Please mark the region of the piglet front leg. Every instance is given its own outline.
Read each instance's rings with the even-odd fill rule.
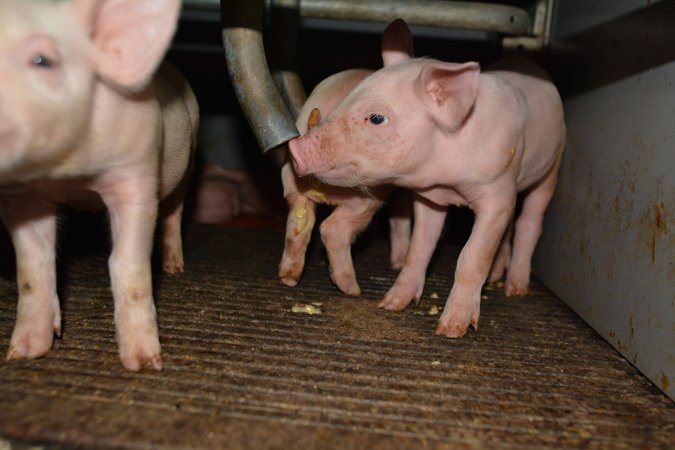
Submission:
[[[347,198],[335,208],[331,214],[320,226],[321,237],[327,252],[331,279],[341,291],[347,295],[354,296],[360,295],[361,290],[358,284],[351,254],[351,245],[358,234],[368,225],[375,214],[381,207],[380,195],[372,198],[360,197]]]
[[[287,196],[289,208],[287,219],[284,251],[278,269],[278,279],[281,284],[291,287],[296,286],[300,278],[304,268],[306,250],[310,240],[315,221],[315,212],[316,204],[311,200],[297,192]]]
[[[135,176],[130,175],[123,180],[119,180],[101,195],[109,211],[111,224],[113,247],[109,262],[111,284],[115,307],[115,317],[116,331],[122,365],[127,369],[137,371],[144,367],[148,367],[158,370],[162,370],[162,363],[151,280],[151,256],[154,230],[157,217],[157,203],[156,188],[147,182],[153,178],[140,173]]]
[[[17,268],[17,284],[19,292],[16,321],[6,360],[37,358],[46,354],[51,348],[54,334],[61,336],[61,323],[59,302],[56,291],[55,252],[56,228],[56,219],[54,207],[26,195],[5,200],[1,209],[3,219],[10,233],[15,248]]]
[[[457,264],[454,283],[438,325],[435,334],[457,339],[465,335],[470,325],[477,330],[480,311],[481,289],[487,277],[494,257],[498,247],[508,225],[515,202],[515,191],[512,196],[486,198],[475,208],[476,218],[470,237],[461,252]]]
[[[392,311],[404,310],[413,299],[417,304],[421,297],[425,282],[426,271],[442,231],[447,213],[447,208],[436,205],[417,195],[413,206],[415,222],[413,228],[410,246],[407,252],[403,266],[393,286],[386,294],[383,300],[377,306]]]

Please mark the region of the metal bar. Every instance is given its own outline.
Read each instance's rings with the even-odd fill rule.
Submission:
[[[262,34],[263,0],[225,0],[221,2],[222,33],[228,70],[234,90],[246,118],[260,146],[264,152],[276,147],[299,135],[293,119],[277,89],[270,73],[264,51]]]
[[[403,18],[410,25],[472,29],[496,32],[511,35],[521,35],[530,33],[532,27],[529,14],[522,9],[505,5],[462,1],[419,0],[413,2],[404,0],[300,0],[300,17],[385,22],[389,22],[397,18]]]
[[[298,74],[297,59],[298,37],[300,26],[299,6],[300,0],[268,0],[268,8],[266,13],[270,20],[269,25],[270,33],[268,43],[268,49],[270,57],[270,62],[273,72],[273,78],[281,95],[294,118],[298,115],[307,98],[301,79]]]
[[[404,18],[410,25],[449,28],[470,29],[494,32],[512,36],[533,34],[533,25],[531,17],[524,9],[503,4],[481,3],[466,1],[420,0],[415,1],[403,0],[299,0],[300,16],[304,18],[315,18],[380,22],[389,22],[396,18]],[[183,0],[184,8],[218,10],[220,0]],[[271,3],[285,5],[286,0],[271,0]]]

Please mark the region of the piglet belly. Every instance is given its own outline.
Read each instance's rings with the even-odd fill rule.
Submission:
[[[451,205],[456,206],[467,206],[468,202],[464,196],[454,189],[449,187],[435,186],[427,189],[416,189],[417,193],[426,199],[438,205],[443,206]]]

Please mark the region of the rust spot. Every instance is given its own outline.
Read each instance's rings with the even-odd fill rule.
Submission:
[[[649,242],[651,253],[651,258],[653,265],[656,261],[657,239],[660,234],[664,234],[668,233],[667,222],[664,218],[665,214],[666,214],[664,210],[665,206],[662,202],[655,202],[653,205],[654,223],[653,221],[654,227],[653,232]]]
[[[657,232],[667,233],[667,227],[666,223],[664,219],[664,205],[661,201],[661,203],[656,203],[653,205],[655,217],[655,223]]]
[[[661,377],[661,384],[664,391],[667,390],[668,390],[670,382],[669,383],[669,379],[666,374],[662,372]]]

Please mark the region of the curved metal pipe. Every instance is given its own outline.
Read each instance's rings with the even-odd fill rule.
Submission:
[[[235,93],[247,120],[260,146],[264,152],[276,147],[299,135],[293,119],[275,85],[269,70],[264,50],[262,33],[263,13],[263,0],[221,0],[222,35],[228,69]]]

